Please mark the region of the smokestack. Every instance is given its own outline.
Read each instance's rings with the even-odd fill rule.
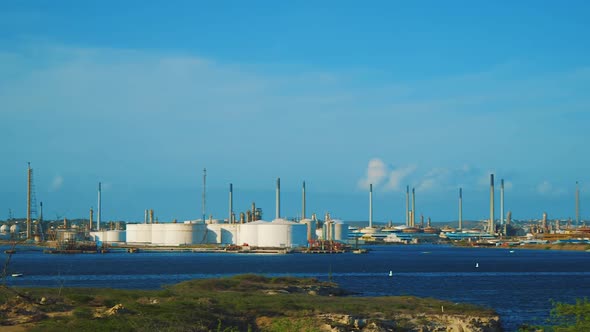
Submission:
[[[26,227],[26,233],[27,239],[31,239],[32,235],[31,222],[31,217],[32,185],[32,170],[30,166],[30,162],[28,163],[27,178],[27,206]]]
[[[462,230],[462,188],[459,188],[459,224],[458,229],[461,230]]]
[[[372,228],[373,218],[373,200],[372,196],[373,190],[372,184],[370,184],[369,189],[369,228]]]
[[[149,211],[149,223],[152,224],[154,223],[154,211],[155,210],[151,209]]]
[[[101,223],[101,182],[99,182],[98,187],[98,202],[97,221],[97,225],[96,227],[97,231],[100,231]]]
[[[580,227],[580,220],[581,222],[580,213],[580,191],[577,183],[576,194],[576,223],[577,227]]]
[[[93,229],[93,218],[94,212],[92,208],[90,208],[89,223],[89,231],[92,231]]]
[[[206,214],[206,168],[204,168],[203,171],[203,178],[202,205],[202,219],[205,224]]]
[[[257,220],[256,213],[256,209],[255,202],[252,203],[252,204],[251,221],[255,221]]]
[[[302,219],[306,219],[306,186],[305,181],[303,181],[302,194]]]
[[[542,227],[544,232],[546,231],[547,227],[547,214],[545,211],[543,214],[542,223]]]
[[[488,232],[493,235],[495,232],[494,221],[495,223],[494,210],[494,174],[490,174],[490,218],[488,228],[489,226]]]
[[[279,219],[280,217],[280,178],[277,178],[276,189],[276,219]]]
[[[231,224],[233,223],[233,186],[230,182],[229,187],[229,208],[228,223]]]
[[[409,210],[409,186],[407,186],[406,189],[406,226],[410,227]]]
[[[411,223],[411,227],[415,227],[415,217],[416,213],[415,206],[415,188],[412,188],[412,214]]]
[[[500,223],[503,227],[504,223],[504,179],[501,179],[500,205]]]
[[[148,209],[145,209],[144,214],[144,224],[147,224],[148,220]]]

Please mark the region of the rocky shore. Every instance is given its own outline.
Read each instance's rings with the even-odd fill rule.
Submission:
[[[195,280],[181,283],[158,291],[95,289],[2,289],[0,301],[0,329],[14,331],[108,330],[147,331],[321,331],[342,332],[346,331],[373,332],[388,331],[455,332],[489,332],[502,331],[499,316],[491,310],[470,305],[407,296],[395,297],[361,297],[357,294],[352,294],[332,283],[322,282],[313,279],[287,278],[267,278],[255,275],[244,275],[228,278]]]

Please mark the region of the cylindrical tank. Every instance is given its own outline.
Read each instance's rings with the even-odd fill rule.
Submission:
[[[126,238],[126,242],[131,243],[151,243],[151,238],[152,234],[151,227],[156,224],[128,224],[127,227]]]
[[[252,222],[239,225],[238,238],[237,244],[242,245],[246,244],[250,246],[258,246],[258,229],[259,225],[268,223],[267,221],[260,220]]]
[[[259,225],[258,232],[258,244],[262,247],[285,247],[289,248],[306,245],[307,241],[307,228],[305,224],[301,224],[285,220],[286,219],[275,219],[270,223]]]
[[[9,227],[8,226],[4,224],[5,225],[0,226],[0,233],[7,233],[9,231]]]
[[[316,224],[314,220],[308,219],[304,219],[300,221],[300,223],[306,225],[307,229],[307,241],[309,242],[315,239],[316,238],[316,234],[315,229],[316,231]]]
[[[105,242],[113,243],[114,242],[125,242],[126,238],[126,232],[121,230],[110,230],[105,232]]]
[[[237,238],[237,225],[235,224],[221,224],[220,231],[220,238],[219,240],[220,244],[236,244]]]
[[[159,245],[165,245],[166,243],[166,228],[167,224],[159,223],[154,223],[156,224],[151,224],[151,241],[147,241],[147,242],[151,242],[152,244]]]
[[[160,224],[165,226],[164,229],[164,245],[174,246],[192,244],[193,242],[193,225],[187,224],[183,224],[174,223],[170,224]]]
[[[20,231],[20,226],[17,224],[13,224],[15,225],[10,226],[10,232],[13,233],[19,233]]]
[[[333,232],[334,236],[333,240],[336,241],[342,242],[346,242],[348,238],[348,225],[343,223],[341,220],[334,220],[334,230]]]

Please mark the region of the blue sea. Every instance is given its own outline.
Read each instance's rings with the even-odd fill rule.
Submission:
[[[135,289],[152,289],[190,279],[220,277],[249,273],[278,276],[314,277],[324,281],[330,278],[341,286],[362,296],[411,295],[477,304],[492,308],[500,314],[503,326],[508,331],[514,331],[522,324],[543,324],[548,317],[553,301],[574,302],[576,298],[590,297],[590,252],[561,251],[489,248],[459,248],[443,245],[391,245],[387,246],[370,246],[368,254],[239,254],[217,253],[124,253],[59,255],[43,254],[39,248],[21,248],[12,257],[8,273],[23,273],[21,278],[6,278],[9,285],[29,287],[105,287]],[[9,247],[1,247],[0,259],[7,259],[3,251]]]

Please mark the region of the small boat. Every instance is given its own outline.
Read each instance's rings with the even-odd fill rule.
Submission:
[[[10,249],[3,251],[7,254],[15,254],[16,252],[17,251],[13,249]]]
[[[477,262],[475,266],[477,269],[479,266],[479,264]]]
[[[514,253],[514,250],[510,250],[509,253]]]
[[[390,269],[389,273],[389,277],[392,277],[393,275],[392,271]]]
[[[11,276],[14,277],[21,277],[24,275],[21,273],[12,273]]]

